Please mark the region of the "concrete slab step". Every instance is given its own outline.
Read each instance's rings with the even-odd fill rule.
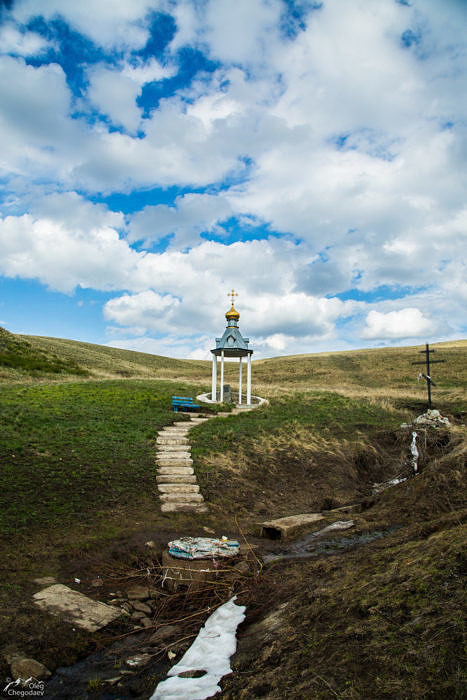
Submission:
[[[195,475],[171,474],[166,475],[160,475],[156,476],[156,480],[157,484],[171,483],[190,484],[196,484],[197,480]]]
[[[156,440],[156,444],[167,445],[189,445],[189,440],[185,437],[172,437],[158,436]]]
[[[181,460],[183,461],[187,460],[191,460],[190,465],[192,462],[190,453],[161,453],[157,452],[156,455],[156,462],[159,462],[159,460],[170,462]]]
[[[177,475],[175,474],[184,475],[193,475],[194,471],[192,467],[186,466],[181,466],[179,467],[171,465],[173,466],[160,466],[158,469],[158,475]]]
[[[192,459],[184,458],[186,459],[172,459],[174,460],[166,459],[156,459],[156,465],[159,467],[190,467],[194,464]]]
[[[200,503],[204,501],[203,496],[199,493],[194,493],[180,492],[178,493],[161,493],[160,498],[162,502],[177,502]]]
[[[182,430],[187,430],[189,429],[191,425],[191,421],[184,421],[186,422],[169,425],[167,425],[162,427],[161,430],[167,431]]]
[[[199,485],[195,484],[191,484],[181,483],[183,484],[175,483],[158,483],[158,489],[160,493],[178,493],[195,494],[199,493]]]
[[[187,452],[191,451],[191,447],[189,444],[185,445],[173,445],[157,444],[157,450],[161,452],[168,453],[183,451],[187,451]]]
[[[199,504],[189,503],[185,503],[182,502],[178,503],[161,503],[161,512],[166,513],[178,512],[195,513],[208,513],[208,507],[203,503]]]
[[[168,459],[177,458],[191,458],[191,449],[189,449],[189,446],[177,446],[180,448],[177,450],[170,450],[160,449],[166,446],[158,446],[156,453],[156,457],[163,457]]]

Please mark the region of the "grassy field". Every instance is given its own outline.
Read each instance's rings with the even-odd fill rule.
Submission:
[[[181,393],[192,396],[210,389],[210,362],[177,360],[60,339],[14,336],[0,329],[0,464],[3,478],[0,499],[1,553],[0,618],[2,654],[19,649],[53,667],[60,663],[70,663],[94,647],[99,637],[72,633],[66,624],[36,611],[32,605],[33,577],[51,575],[71,586],[78,572],[85,586],[89,561],[97,556],[128,563],[152,539],[160,549],[174,536],[205,533],[206,527],[220,534],[238,534],[236,521],[260,552],[265,542],[254,539],[257,521],[298,512],[325,510],[356,501],[366,505],[356,520],[357,533],[383,529],[389,536],[341,557],[273,566],[259,584],[255,611],[261,609],[261,598],[285,606],[279,633],[258,635],[253,662],[237,660],[237,673],[224,682],[225,698],[419,698],[461,697],[462,523],[465,517],[467,341],[434,345],[436,357],[447,361],[434,367],[434,405],[452,420],[452,431],[419,434],[420,477],[373,497],[372,484],[409,470],[411,433],[399,426],[426,410],[426,388],[417,378],[422,347],[357,351],[272,359],[253,362],[253,393],[269,398],[269,405],[250,413],[211,420],[190,432],[198,481],[211,509],[208,515],[161,515],[153,479],[156,430],[176,419],[170,408],[170,396]],[[238,367],[227,365],[225,381],[234,384]],[[9,669],[0,655],[0,675]]]

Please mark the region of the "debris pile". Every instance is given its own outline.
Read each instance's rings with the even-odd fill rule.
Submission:
[[[434,409],[429,409],[423,414],[414,419],[412,424],[405,423],[401,424],[401,428],[411,428],[413,425],[424,428],[435,428],[450,427],[450,423],[448,418],[442,416],[438,410]]]

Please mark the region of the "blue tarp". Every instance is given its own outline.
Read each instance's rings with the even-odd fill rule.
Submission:
[[[190,537],[185,537],[168,543],[170,555],[177,558],[192,559],[200,559],[229,558],[235,556],[239,553],[240,547],[239,543],[235,540],[230,540],[226,538],[214,539],[216,538]]]

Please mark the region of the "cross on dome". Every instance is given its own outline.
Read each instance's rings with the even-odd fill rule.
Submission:
[[[226,295],[231,298],[231,303],[232,305],[230,310],[225,314],[227,321],[231,320],[232,319],[236,321],[238,321],[240,317],[240,315],[238,311],[234,308],[234,297],[238,297],[238,293],[233,290],[233,288],[231,292]]]

